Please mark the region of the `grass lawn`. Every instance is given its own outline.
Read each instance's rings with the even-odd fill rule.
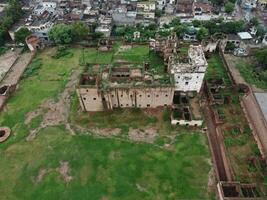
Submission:
[[[219,55],[220,54],[211,54],[207,61],[208,62],[208,66],[207,71],[205,75],[205,79],[207,80],[211,78],[218,77],[223,78],[226,84],[229,85],[231,83],[226,70],[223,65],[222,61]]]
[[[41,66],[21,81],[18,90],[9,100],[4,111],[0,115],[0,124],[12,128],[12,136],[5,142],[0,144],[0,187],[1,199],[125,199],[209,199],[210,195],[207,188],[208,180],[208,173],[210,169],[210,158],[205,135],[198,132],[187,129],[174,128],[160,116],[139,110],[116,110],[115,112],[90,114],[78,112],[78,103],[76,95],[73,95],[70,116],[70,122],[83,127],[89,131],[95,128],[112,128],[117,127],[122,129],[125,134],[131,128],[145,129],[151,127],[157,128],[160,140],[163,134],[166,140],[168,135],[175,137],[169,149],[154,144],[138,143],[117,138],[101,138],[86,134],[82,131],[77,131],[75,135],[71,135],[64,125],[60,125],[52,127],[47,127],[41,130],[33,141],[27,143],[25,139],[31,129],[38,127],[42,120],[42,116],[38,116],[28,125],[24,124],[25,116],[28,112],[33,111],[46,99],[57,99],[58,94],[63,90],[72,69],[78,67],[81,49],[69,49],[73,53],[72,57],[62,57],[58,59],[51,58],[54,49],[47,49],[37,54],[37,58],[41,60]],[[71,182],[65,182],[59,171],[60,161],[66,161],[69,165],[68,176],[72,177]]]
[[[246,82],[259,88],[266,89],[267,89],[267,80],[262,79],[260,75],[260,74],[257,73],[255,69],[257,66],[252,60],[252,59],[240,57],[236,57],[237,62],[235,66],[239,71],[241,75],[245,80]],[[260,73],[262,73],[265,71],[261,70]],[[267,74],[267,72],[264,73]]]

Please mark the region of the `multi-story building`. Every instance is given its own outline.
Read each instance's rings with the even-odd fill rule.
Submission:
[[[156,2],[151,0],[152,1],[145,1],[137,2],[137,20],[151,21],[152,19],[152,22],[155,18]]]
[[[195,92],[200,92],[203,82],[205,73],[208,66],[203,50],[201,45],[196,46],[192,45],[191,44],[188,51],[188,55],[184,56],[174,55],[170,57],[168,65],[168,69],[171,74],[174,74],[175,86],[175,90],[177,91],[188,92],[197,91]]]
[[[111,110],[114,108],[129,108],[133,107],[144,108],[155,108],[161,106],[168,106],[172,105],[174,90],[174,85],[171,76],[168,79],[163,85],[158,77],[146,71],[144,67],[131,65],[123,65],[117,66],[107,65],[102,67],[102,72],[94,75],[87,73],[82,74],[79,85],[76,90],[78,95],[81,107],[85,111],[94,111]]]

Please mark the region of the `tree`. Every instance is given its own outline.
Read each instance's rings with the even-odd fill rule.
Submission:
[[[174,31],[175,31],[177,36],[180,38],[182,37],[187,30],[187,26],[183,24],[179,25],[175,27],[174,26]]]
[[[225,12],[228,13],[232,13],[234,11],[235,5],[233,3],[229,2],[228,1],[225,5]]]
[[[267,48],[262,49],[258,50],[255,52],[255,57],[259,64],[266,70],[267,68]]]
[[[163,11],[162,10],[156,9],[155,12],[155,16],[157,17],[161,17],[163,15]]]
[[[58,24],[54,26],[50,29],[50,30],[48,35],[51,40],[58,44],[68,44],[72,42],[73,37],[72,32],[72,27],[64,24]]]
[[[227,42],[225,49],[225,51],[232,51],[236,48],[235,44],[231,42]]]
[[[194,27],[198,27],[201,26],[201,21],[197,20],[193,20],[192,23]]]
[[[256,26],[257,31],[256,35],[261,38],[263,38],[267,32],[266,28],[264,26],[260,25]]]
[[[236,21],[224,22],[220,24],[220,28],[222,32],[230,34],[229,33],[237,34],[235,33],[241,32],[244,28],[244,24],[245,24],[243,20],[238,20],[240,21]]]
[[[25,41],[26,37],[30,35],[31,33],[28,28],[23,27],[21,28],[17,31],[16,30],[14,37],[15,35],[15,42],[19,44],[20,43],[26,44],[25,43]]]
[[[172,25],[170,26],[176,26],[182,24],[180,23],[180,19],[181,18],[177,17],[173,19],[170,24]]]
[[[72,27],[72,34],[76,41],[82,40],[86,39],[89,33],[89,27],[83,22],[75,22],[74,24],[73,22],[71,29]]]
[[[209,34],[209,33],[208,29],[207,29],[203,27],[199,29],[196,35],[196,38],[200,41],[207,37]]]
[[[250,20],[250,24],[253,26],[258,26],[259,24],[258,18],[256,17],[252,17]]]

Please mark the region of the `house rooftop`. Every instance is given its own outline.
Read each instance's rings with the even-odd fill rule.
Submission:
[[[239,36],[241,40],[247,40],[252,39],[252,37],[250,33],[248,32],[239,32],[238,35]]]

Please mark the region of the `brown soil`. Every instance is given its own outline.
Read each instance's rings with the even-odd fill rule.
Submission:
[[[70,94],[75,90],[75,86],[77,82],[80,71],[75,69],[69,78],[68,82],[64,90],[59,96],[59,100],[57,102],[53,101],[55,100],[49,99],[43,102],[41,106],[36,110],[30,113],[28,113],[26,118],[25,123],[29,123],[34,117],[35,115],[40,114],[40,111],[45,110],[47,110],[47,112],[43,114],[43,120],[39,127],[34,130],[31,131],[26,140],[29,141],[33,140],[36,136],[37,133],[42,129],[48,126],[53,126],[58,125],[62,123],[66,125],[66,127],[70,132],[71,134],[75,134],[73,130],[71,128],[68,122],[68,118],[70,107]]]
[[[98,135],[106,137],[111,136],[118,136],[120,134],[121,130],[120,128],[105,128],[101,129],[95,129],[94,132]]]
[[[69,175],[68,174],[70,169],[69,168],[69,163],[65,161],[60,161],[60,167],[57,168],[57,170],[60,174],[63,180],[68,183],[69,182],[73,179],[73,177]]]
[[[30,112],[26,114],[24,123],[26,124],[26,125],[31,123],[32,120],[41,114],[42,114],[42,110],[41,109],[37,109],[37,110]]]
[[[147,129],[143,131],[143,130],[136,129],[130,128],[129,131],[128,136],[129,134],[129,139],[133,141],[140,142],[142,142],[153,143],[157,135],[157,130],[156,130],[152,128]]]
[[[44,176],[50,172],[52,170],[44,169],[40,169],[37,177],[36,178],[36,182],[39,183],[43,180]]]

